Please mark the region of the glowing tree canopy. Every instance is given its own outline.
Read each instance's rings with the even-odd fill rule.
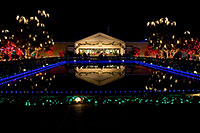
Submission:
[[[6,59],[8,60],[21,58],[23,54],[22,50],[17,46],[16,45],[15,40],[14,42],[14,37],[15,37],[14,33],[9,31],[8,29],[1,29],[0,34],[0,58],[2,59]]]
[[[200,42],[199,38],[195,38],[191,37],[191,35],[190,30],[189,32],[188,30],[184,32],[184,35],[182,43],[183,45],[181,47],[181,51],[183,54],[187,54],[194,57],[197,56],[195,57],[199,57],[200,49]]]
[[[148,22],[147,24],[148,32],[149,35],[147,36],[150,38],[148,38],[150,46],[154,47],[153,48],[153,49],[160,50],[161,56],[162,58],[163,56],[163,52],[165,52],[167,58],[173,58],[174,55],[179,51],[181,44],[181,40],[178,36],[176,32],[176,22],[168,19],[167,17],[157,20]]]
[[[52,38],[46,28],[46,23],[47,23],[50,16],[50,15],[43,10],[38,10],[37,14],[34,16],[29,17],[21,16],[17,15],[16,19],[17,21],[17,28],[15,32],[14,40],[16,41],[17,46],[18,46],[23,49],[25,49],[25,57],[37,56],[39,50],[47,49],[48,48],[53,45],[54,45],[54,42]]]

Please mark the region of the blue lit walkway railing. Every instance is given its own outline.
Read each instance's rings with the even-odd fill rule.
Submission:
[[[0,79],[0,85],[2,85],[13,81],[14,80],[18,80],[28,76],[32,76],[31,75],[39,73],[53,68],[63,65],[67,62],[66,61],[62,61],[64,62],[61,62],[53,64],[43,67],[32,70],[18,74],[4,78]]]
[[[145,66],[154,69],[158,70],[163,71],[174,74],[189,78],[195,79],[196,80],[200,80],[200,75],[191,73],[178,70],[164,67],[147,63],[141,62],[142,61],[126,60],[72,60],[70,61],[64,61],[57,63],[53,64],[43,67],[32,70],[18,74],[4,78],[0,79],[0,85],[2,85],[13,81],[14,80],[18,80],[23,78],[29,76],[45,71],[62,65],[67,64],[135,64]]]

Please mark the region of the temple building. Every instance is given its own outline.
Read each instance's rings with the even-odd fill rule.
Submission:
[[[103,55],[110,56],[116,56],[121,55],[121,56],[125,54],[127,55],[131,55],[135,49],[139,49],[139,53],[140,54],[136,55],[141,57],[145,56],[145,52],[147,51],[148,42],[125,42],[121,40],[106,34],[100,32],[95,34],[77,41],[75,42],[55,42],[55,44],[52,50],[48,52],[41,51],[39,54],[43,57],[59,57],[61,52],[70,52],[76,54],[81,54],[86,53],[88,56],[88,54],[91,56],[97,56],[102,53]]]
[[[125,54],[125,42],[118,39],[102,33],[98,33],[80,40],[75,42],[75,53],[78,54],[78,53],[83,54],[83,53],[90,54],[90,56],[97,56],[102,53],[104,54],[102,55],[112,56],[121,55]]]

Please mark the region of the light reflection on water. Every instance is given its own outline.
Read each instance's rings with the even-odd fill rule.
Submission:
[[[103,91],[132,91],[165,92],[191,93],[199,93],[199,82],[188,78],[182,77],[164,72],[155,70],[143,66],[133,65],[135,64],[128,65],[112,64],[110,65],[66,65],[57,67],[45,72],[42,72],[28,77],[24,77],[24,79],[11,82],[7,84],[1,88],[0,94],[28,94],[48,94],[61,93],[69,94],[72,90],[72,94],[78,94],[75,92],[91,91],[93,92],[102,90]]]
[[[188,103],[199,104],[199,98],[194,96],[199,96],[199,94],[193,95],[187,95],[192,94],[199,93],[200,90],[198,81],[193,80],[175,75],[147,68],[147,67],[135,65],[122,65],[112,64],[110,65],[72,65],[74,66],[67,65],[61,66],[50,70],[46,72],[39,73],[32,76],[26,77],[22,80],[14,81],[6,85],[1,89],[0,94],[2,95],[0,103],[13,104],[19,103],[24,105],[27,107],[39,106],[43,106],[68,105],[73,105],[81,108],[82,105],[90,104],[94,105],[115,104],[119,105],[128,104],[179,104]],[[74,100],[78,97],[82,99],[80,101]],[[18,98],[17,95],[21,95]]]
[[[122,65],[118,66],[114,65],[111,65],[107,66],[102,66],[101,68],[97,66],[89,66],[83,67],[81,66],[80,68],[78,67],[75,68],[75,75],[76,77],[85,81],[89,82],[98,86],[101,86],[109,83],[120,79],[124,77],[125,75],[125,66]]]

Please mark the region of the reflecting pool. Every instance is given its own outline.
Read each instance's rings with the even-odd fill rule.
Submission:
[[[31,124],[46,131],[58,131],[72,128],[80,131],[86,128],[111,128],[115,129],[116,126],[130,128],[133,124],[137,125],[139,123],[133,120],[141,121],[145,120],[150,123],[150,119],[155,119],[156,114],[160,115],[156,117],[161,121],[160,114],[169,114],[173,116],[175,111],[176,117],[183,117],[177,112],[192,112],[194,113],[199,111],[200,101],[199,95],[200,87],[200,81],[189,77],[185,77],[180,75],[136,64],[114,64],[66,64],[57,66],[42,72],[37,71],[32,74],[23,75],[23,78],[9,80],[0,86],[0,104],[1,112],[6,115],[1,119],[5,120],[10,119],[22,119],[23,123],[29,128],[31,128]],[[23,114],[21,118],[18,113],[23,113],[26,112],[30,112],[34,113],[34,117],[32,114]],[[32,122],[33,121],[39,121],[39,124]],[[127,122],[131,120],[131,124]],[[30,125],[24,121],[31,123]]]
[[[36,72],[23,76],[23,78],[17,79],[14,78],[5,82],[0,87],[1,88],[0,93],[2,95],[29,95],[33,94],[44,95],[124,95],[147,94],[194,94],[200,92],[199,80],[191,78],[178,75],[173,73],[169,73],[162,71],[135,64],[77,64],[66,64],[47,70],[48,71]]]

